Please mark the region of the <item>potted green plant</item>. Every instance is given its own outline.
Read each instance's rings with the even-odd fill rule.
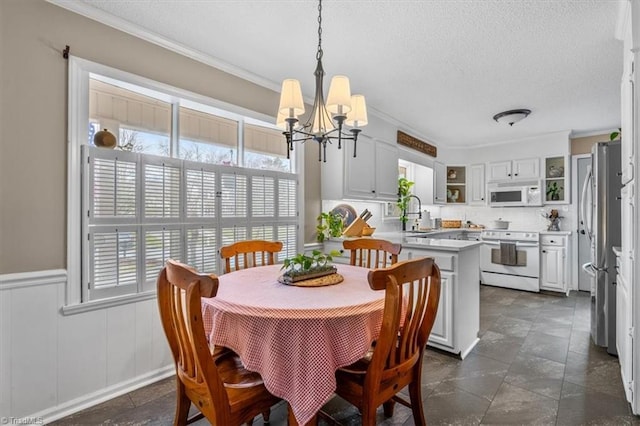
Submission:
[[[610,134],[610,141],[613,141],[620,138],[621,134],[621,128],[618,128],[618,131],[615,131]]]
[[[308,279],[320,277],[336,273],[337,269],[332,263],[334,256],[340,256],[340,252],[336,250],[332,250],[328,255],[319,250],[313,250],[310,255],[304,253],[295,255],[294,257],[285,259],[281,270],[286,269],[282,277],[283,283],[292,283]]]
[[[547,199],[549,200],[556,201],[560,200],[560,192],[563,188],[556,183],[558,182],[552,182],[552,183],[548,185],[546,193],[547,195]]]
[[[411,188],[414,184],[414,182],[410,181],[404,177],[400,177],[398,180],[398,197],[397,206],[400,210],[400,220],[402,224],[402,229],[405,230],[406,228],[406,222],[409,220],[406,214],[410,199],[409,197],[411,194]]]
[[[336,213],[328,212],[329,213],[323,212],[317,217],[318,223],[316,229],[317,233],[316,238],[318,242],[323,242],[330,237],[341,237],[344,227],[343,217]]]

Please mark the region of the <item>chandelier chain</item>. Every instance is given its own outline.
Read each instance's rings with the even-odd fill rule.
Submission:
[[[318,50],[316,55],[316,59],[318,60],[322,59],[323,54],[322,45],[321,47],[322,39],[322,0],[319,0],[318,11]]]

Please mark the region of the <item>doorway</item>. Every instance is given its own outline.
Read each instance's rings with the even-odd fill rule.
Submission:
[[[582,265],[591,261],[590,246],[590,242],[586,232],[581,210],[580,207],[582,204],[582,188],[588,171],[591,165],[591,155],[587,154],[583,156],[576,156],[577,170],[577,190],[578,222],[577,245],[578,282],[578,290],[589,292],[591,291],[591,277],[582,269]]]

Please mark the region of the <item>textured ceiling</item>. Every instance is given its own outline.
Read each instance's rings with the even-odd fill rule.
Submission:
[[[323,44],[326,85],[332,75],[343,74],[349,76],[353,93],[364,93],[369,107],[380,115],[398,121],[400,127],[433,142],[451,147],[489,144],[557,131],[571,130],[578,135],[610,130],[620,125],[620,78],[622,70],[622,43],[614,38],[619,1],[615,0],[423,0],[324,0],[323,5]],[[123,28],[134,27],[228,65],[227,69],[277,90],[284,77],[300,79],[305,97],[312,98],[317,38],[317,2],[310,0],[128,0],[50,0],[60,5]],[[510,127],[492,121],[494,113],[515,108],[529,108],[533,112],[527,119]],[[118,18],[105,19],[105,12]]]

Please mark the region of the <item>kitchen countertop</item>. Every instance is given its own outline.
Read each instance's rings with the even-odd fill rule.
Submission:
[[[539,234],[542,235],[564,235],[568,236],[572,234],[572,231],[548,231],[544,230],[546,231],[540,231]]]
[[[409,247],[419,249],[427,249],[447,251],[462,251],[483,245],[481,241],[467,240],[458,240],[443,238],[418,237],[415,235],[433,235],[442,234],[451,231],[457,231],[480,232],[472,229],[458,229],[444,228],[431,231],[410,231],[382,232],[376,233],[370,238],[383,239],[395,243],[400,243],[405,247]],[[342,241],[346,239],[353,239],[361,237],[348,237],[346,238],[330,238],[329,241]]]

